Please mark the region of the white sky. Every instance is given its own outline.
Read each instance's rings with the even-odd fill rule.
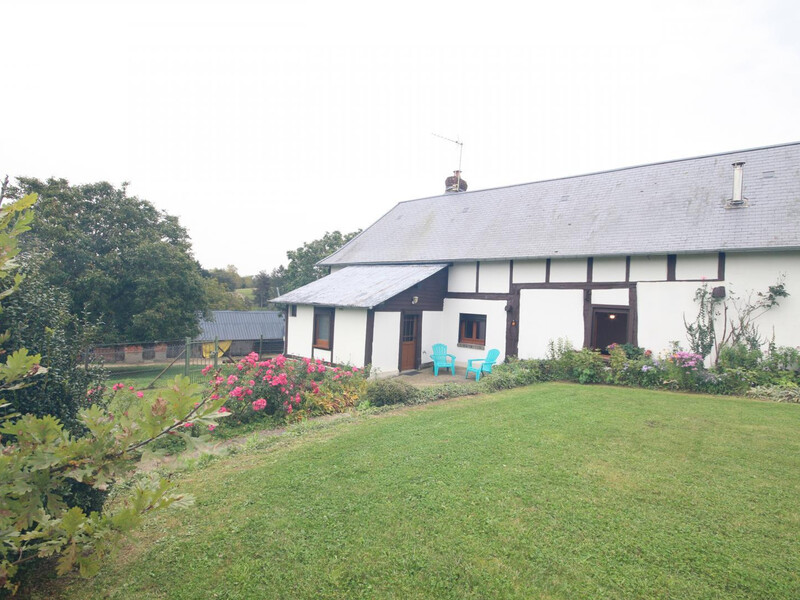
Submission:
[[[400,201],[439,194],[458,161],[458,147],[431,134],[464,140],[463,176],[475,190],[639,164],[800,140],[800,4],[795,0],[519,2],[384,2],[320,1],[78,1],[0,0],[0,174],[63,177],[75,184],[106,180],[116,185],[129,180],[131,192],[179,218],[192,237],[195,255],[205,268],[235,264],[243,276],[286,263],[285,252],[335,229],[347,232],[366,227]]]

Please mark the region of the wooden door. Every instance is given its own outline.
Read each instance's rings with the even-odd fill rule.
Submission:
[[[412,370],[417,368],[417,351],[419,331],[419,315],[413,314],[410,314],[402,316],[401,327],[400,360],[400,371]]]

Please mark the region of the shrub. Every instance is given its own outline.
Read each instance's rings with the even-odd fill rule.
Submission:
[[[504,389],[509,389],[528,385],[545,380],[540,361],[520,360],[513,357],[509,357],[506,363],[493,367],[493,371],[491,375],[481,379],[483,386],[489,391]]]
[[[772,400],[777,402],[800,403],[800,387],[794,384],[785,384],[783,385],[775,385],[759,386],[749,390],[746,396],[762,399]]]
[[[751,348],[743,343],[739,343],[729,346],[724,346],[720,348],[717,360],[717,366],[724,369],[738,369],[736,368],[751,370],[757,369],[763,356],[759,348]]]
[[[559,338],[555,341],[549,339],[546,357],[544,375],[549,380],[567,380],[573,378],[574,349],[570,341],[565,338]]]
[[[261,361],[257,353],[252,353],[242,359],[232,368],[214,373],[209,380],[211,398],[225,397],[225,410],[231,413],[229,427],[269,417],[279,421],[294,420],[309,416],[334,413],[356,404],[366,393],[366,383],[362,372],[356,368],[329,367],[320,360],[305,358],[301,360],[288,359],[282,355]],[[203,372],[209,373],[210,367]]]
[[[406,404],[415,402],[419,399],[420,393],[418,389],[406,382],[395,378],[372,380],[367,385],[366,394],[366,398],[371,406],[381,406],[397,404]]]
[[[598,383],[604,381],[605,362],[602,357],[599,351],[584,348],[579,351],[573,353],[572,360],[572,378],[582,384]]]

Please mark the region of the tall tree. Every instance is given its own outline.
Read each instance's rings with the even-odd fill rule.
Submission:
[[[49,179],[45,182],[32,178],[18,178],[17,195],[37,192],[36,218],[23,244],[24,252],[48,257],[40,265],[41,274],[49,284],[69,292],[72,312],[103,321],[103,336],[106,341],[141,341],[179,338],[197,333],[198,315],[207,309],[207,299],[199,265],[193,258],[188,234],[175,217],[158,210],[149,202],[127,194],[126,185],[117,188],[106,182],[74,186],[64,179]]]
[[[301,247],[294,250],[286,251],[289,262],[283,274],[281,292],[284,293],[303,286],[328,274],[330,268],[317,266],[316,263],[333,253],[358,234],[360,230],[344,235],[338,231],[326,232],[322,238],[306,243]]]
[[[253,276],[252,281],[254,289],[254,296],[256,305],[260,308],[263,308],[267,303],[271,297],[271,291],[272,279],[266,271],[263,270]]]

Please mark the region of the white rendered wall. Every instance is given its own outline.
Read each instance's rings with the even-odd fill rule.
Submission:
[[[334,363],[363,367],[366,339],[367,309],[337,308],[335,312],[333,353]]]
[[[774,331],[775,343],[780,346],[800,346],[800,252],[785,252],[781,253],[726,253],[726,290],[728,295],[733,294],[744,299],[752,290],[754,297],[757,292],[765,292],[769,286],[776,283],[780,274],[785,274],[784,282],[790,297],[780,299],[778,306],[771,309],[755,322],[762,336],[771,339]],[[719,284],[709,283],[710,287]]]
[[[372,364],[373,370],[379,370],[378,376],[384,376],[398,373],[399,355],[400,312],[375,312],[374,319]]]
[[[346,267],[339,265],[334,265],[330,267],[330,274],[332,274]]]
[[[431,362],[430,356],[433,344],[439,343],[443,343],[443,312],[435,311],[425,311],[422,315],[421,359],[422,364]]]
[[[686,255],[676,255],[676,280],[703,279],[716,279],[718,275],[718,253],[707,253],[709,254]]]
[[[449,267],[448,272],[448,291],[453,292],[475,292],[476,274],[477,263],[472,262],[470,263],[457,263]]]
[[[314,310],[313,306],[305,305],[297,305],[296,316],[288,318],[287,331],[288,336],[287,353],[291,355],[306,357],[311,357],[313,328],[313,320]]]
[[[510,262],[504,261],[492,262],[481,262],[479,270],[479,292],[484,293],[509,293],[510,266]]]
[[[506,301],[462,299],[449,299],[445,298],[442,316],[441,338],[440,342],[448,345],[448,353],[456,355],[456,364],[464,367],[469,359],[478,358],[485,358],[489,349],[496,348],[501,352],[498,361],[504,360],[505,356],[506,310],[505,312]],[[458,347],[460,313],[486,315],[486,346],[482,349]]]
[[[542,358],[546,357],[548,341],[566,337],[576,349],[582,347],[584,335],[583,290],[548,290],[522,290],[520,300],[519,335],[518,353],[520,358]]]
[[[604,258],[593,258],[592,277],[592,282],[624,282],[626,271],[626,261],[625,257],[602,257]]]
[[[587,273],[587,259],[552,259],[550,266],[550,282],[585,282]]]
[[[546,260],[515,260],[513,271],[513,283],[541,283],[545,282],[546,276]]]
[[[592,304],[603,305],[629,306],[629,290],[625,288],[623,289],[594,289],[591,293],[591,300]]]
[[[632,256],[630,267],[630,281],[665,281],[667,276],[667,259],[666,255],[659,255],[655,256]]]
[[[688,346],[684,321],[684,314],[687,322],[693,321],[697,314],[697,306],[694,302],[694,294],[699,284],[695,282],[646,282],[637,284],[638,345],[651,350],[656,354],[669,350],[672,341],[679,341],[684,348]]]

